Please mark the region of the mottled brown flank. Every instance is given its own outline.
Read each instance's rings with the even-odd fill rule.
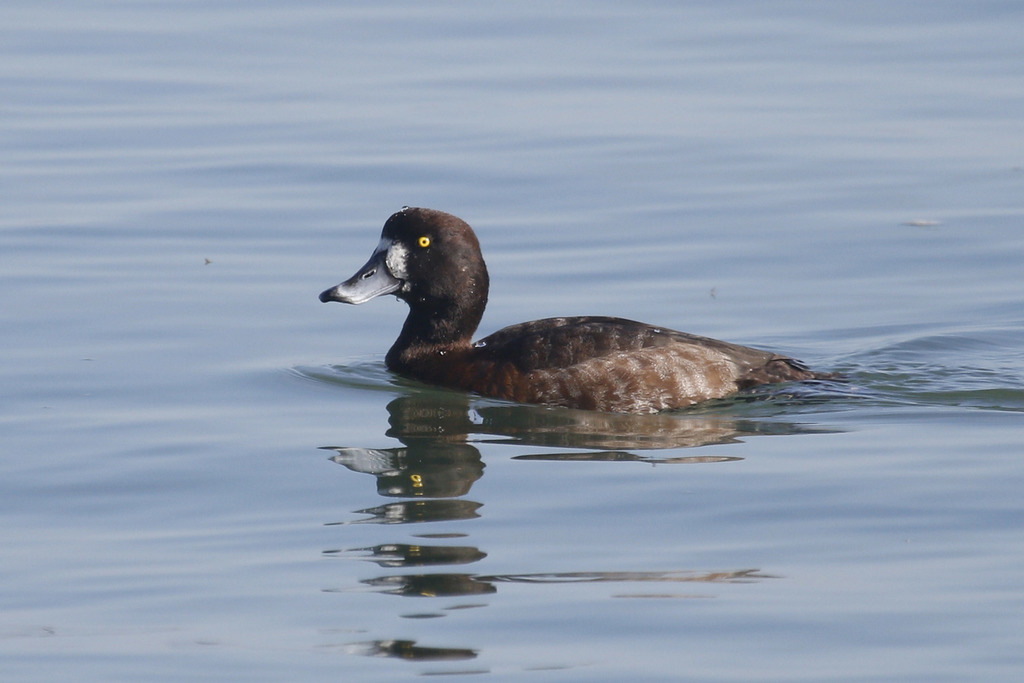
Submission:
[[[467,343],[455,346],[408,349],[396,370],[426,382],[514,401],[614,412],[652,412],[688,406],[701,401],[723,397],[756,384],[812,379],[817,376],[790,359],[768,352],[621,319],[593,317],[544,319],[506,328],[472,346]]]
[[[776,354],[618,318],[596,317],[550,318],[507,327],[472,345],[471,341],[487,302],[489,279],[478,241],[469,225],[455,216],[434,210],[406,208],[390,217],[383,228],[381,242],[397,246],[397,254],[387,253],[400,266],[401,287],[386,290],[409,304],[410,313],[398,338],[386,357],[387,366],[395,372],[429,383],[508,400],[614,412],[646,413],[687,406],[761,384],[828,377],[811,372],[796,361]],[[346,289],[376,271],[363,270],[348,281],[321,294],[321,300],[351,302],[356,298]]]

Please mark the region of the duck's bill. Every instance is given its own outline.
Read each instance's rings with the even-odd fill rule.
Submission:
[[[320,302],[334,301],[353,304],[360,304],[376,297],[392,293],[398,290],[402,285],[402,281],[392,275],[386,263],[387,250],[378,249],[361,269],[349,279],[333,288],[324,291],[319,296]]]

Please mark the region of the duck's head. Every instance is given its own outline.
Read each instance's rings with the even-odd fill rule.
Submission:
[[[346,281],[321,293],[320,301],[360,304],[382,295],[392,294],[408,303],[411,309],[410,322],[417,321],[420,325],[446,328],[449,336],[471,335],[479,322],[487,300],[489,279],[478,241],[471,227],[458,217],[437,210],[405,207],[386,221],[378,245],[367,263]]]

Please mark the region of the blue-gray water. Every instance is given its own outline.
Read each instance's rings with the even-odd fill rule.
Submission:
[[[8,0],[0,11],[0,676],[5,681],[397,681],[428,675],[528,681],[1018,681],[1024,673],[1024,11],[1018,2],[371,3],[94,2]],[[388,375],[381,362],[406,312],[393,298],[355,307],[319,304],[316,294],[351,274],[370,255],[385,217],[405,203],[452,211],[476,226],[493,279],[482,332],[549,314],[613,314],[789,353],[847,382],[766,391],[675,415],[628,417],[516,406],[425,388]]]

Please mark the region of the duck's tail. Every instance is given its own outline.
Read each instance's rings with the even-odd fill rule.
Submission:
[[[821,380],[835,380],[840,378],[836,373],[824,373],[813,371],[799,361],[785,356],[775,355],[759,367],[752,369],[737,381],[740,388],[745,389],[760,385],[796,381]]]

